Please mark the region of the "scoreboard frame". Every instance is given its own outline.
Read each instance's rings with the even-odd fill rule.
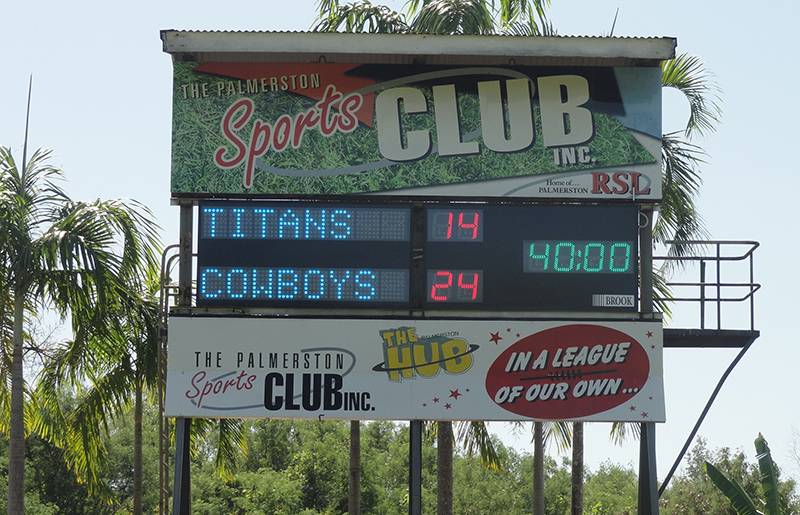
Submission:
[[[479,311],[636,313],[638,306],[638,255],[639,207],[630,203],[604,204],[536,202],[481,202],[450,200],[401,199],[397,197],[348,197],[338,202],[313,198],[254,200],[208,200],[199,202],[198,255],[195,277],[197,281],[197,306],[207,308],[328,309],[374,309],[444,311]],[[254,237],[242,239],[204,237],[205,208],[213,205],[232,208],[273,206],[307,209],[384,209],[408,211],[409,238],[405,241],[353,240],[337,241],[314,239],[310,241]],[[354,298],[359,292],[355,285],[337,300],[260,298],[212,299],[203,296],[205,282],[202,274],[209,266],[248,267],[248,273],[256,274],[256,268],[283,270],[290,274],[311,268],[316,275],[330,273],[334,279],[349,272],[354,279],[359,272],[386,269],[408,272],[406,298],[401,292],[387,300]],[[479,241],[469,241],[463,236],[456,241],[431,240],[432,221],[426,215],[439,210],[481,213],[481,228],[474,231]],[[523,244],[560,241],[555,254],[567,255],[567,248],[578,256],[572,273],[532,273],[526,269]],[[629,268],[623,274],[582,272],[581,265],[589,256],[582,256],[579,244],[587,244],[597,254],[601,244],[629,246]],[[479,302],[446,300],[435,303],[430,296],[445,290],[431,290],[430,276],[438,271],[446,271],[440,277],[445,281],[449,270],[452,283],[461,286]],[[531,218],[516,220],[514,215],[544,214],[537,227],[559,226],[548,231],[523,233],[520,228]],[[498,243],[498,232],[519,240],[495,250],[489,247]],[[493,261],[500,254],[511,260],[510,248],[515,248],[513,266]],[[504,287],[493,287],[493,279],[501,276]],[[479,263],[470,257],[476,250],[484,261]],[[593,259],[592,272],[604,267]],[[565,214],[568,220],[555,223],[553,219]],[[558,227],[567,228],[570,234],[558,233]],[[476,214],[463,219],[477,222]],[[562,259],[561,269],[567,270],[567,262]],[[500,215],[502,222],[490,223]]]

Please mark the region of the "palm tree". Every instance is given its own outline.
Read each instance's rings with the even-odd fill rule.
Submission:
[[[494,3],[483,0],[410,0],[404,13],[399,13],[386,6],[373,4],[366,0],[358,0],[342,6],[338,0],[320,0],[318,7],[318,19],[313,27],[313,31],[332,32],[342,30],[347,32],[456,34],[491,34],[520,31],[530,34],[541,34],[540,26],[548,27],[544,11],[550,0],[501,0],[497,12],[494,8]],[[452,513],[452,479],[453,427],[450,421],[437,422],[438,469],[437,474],[437,511],[440,515]],[[485,425],[481,422],[463,423],[458,432],[461,440],[465,442],[468,449],[480,448],[485,462],[496,464],[496,457]]]
[[[495,3],[484,0],[410,0],[404,13],[399,13],[383,5],[375,5],[366,0],[362,0],[343,5],[337,0],[320,0],[318,7],[319,16],[312,30],[332,32],[341,30],[347,32],[461,34],[485,34],[508,33],[533,36],[552,35],[556,33],[545,12],[551,0],[500,0],[496,11]],[[662,158],[664,179],[663,198],[653,233],[655,242],[664,243],[669,240],[687,240],[701,238],[706,234],[694,201],[701,183],[699,168],[704,155],[701,149],[690,142],[693,135],[712,132],[719,120],[720,112],[716,88],[698,58],[684,54],[662,63],[662,86],[677,89],[685,95],[690,105],[690,116],[684,131],[662,135]],[[583,426],[573,426],[573,472],[580,477],[573,477],[573,501],[578,514],[582,509]],[[657,275],[655,283],[660,297],[670,296],[661,275]],[[671,254],[683,255],[688,251],[686,245],[674,244],[668,247]],[[668,305],[660,301],[659,307],[668,311]],[[440,495],[452,495],[447,489]],[[450,470],[444,462],[443,472]]]
[[[11,359],[6,354],[4,362],[10,365],[9,476],[9,513],[22,513],[24,508],[23,491],[25,445],[25,418],[29,419],[35,428],[43,430],[55,421],[25,410],[24,345],[27,307],[53,310],[64,319],[69,318],[77,341],[88,341],[89,336],[109,335],[114,332],[114,320],[106,315],[119,307],[136,287],[130,281],[143,277],[148,264],[155,263],[154,247],[156,227],[141,206],[118,201],[75,202],[57,185],[63,173],[46,163],[50,152],[38,150],[27,161],[24,150],[21,168],[8,148],[0,149],[0,244],[0,270],[3,274],[2,300],[13,299]],[[92,457],[90,448],[83,458],[72,456],[77,462],[85,462]],[[103,348],[95,350],[101,355]],[[59,438],[69,437],[62,433]]]
[[[679,242],[688,240],[701,239],[707,236],[702,220],[696,208],[695,200],[702,182],[699,166],[704,163],[704,152],[690,141],[695,134],[702,135],[714,131],[721,114],[717,87],[699,59],[687,54],[682,54],[673,59],[662,62],[662,88],[675,88],[683,94],[689,102],[690,114],[684,130],[662,134],[662,172],[664,177],[663,192],[659,215],[654,224],[653,233],[654,242],[664,244],[669,241],[677,241],[667,246],[670,255],[685,255],[690,247]],[[575,423],[573,428],[572,499],[572,514],[582,513],[583,487],[583,423]],[[670,293],[664,277],[670,270],[654,270],[654,285],[656,295],[662,300],[656,303],[659,309],[668,314]],[[635,424],[613,423],[610,437],[618,443],[624,441],[629,430],[638,438],[639,426]]]
[[[544,515],[545,511],[544,492],[544,460],[545,450],[549,442],[554,440],[559,451],[563,451],[570,447],[572,437],[570,424],[566,422],[534,422],[532,426],[533,434],[533,468],[532,472],[533,482],[532,511],[533,515]],[[522,422],[514,422],[514,426],[521,426]]]

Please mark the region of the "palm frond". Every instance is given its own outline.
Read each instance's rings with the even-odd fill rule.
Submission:
[[[685,128],[685,135],[690,138],[694,132],[705,134],[715,131],[722,113],[719,95],[719,88],[714,81],[712,76],[705,68],[699,57],[682,54],[673,59],[662,61],[662,86],[678,89],[686,96],[690,106],[690,115]]]
[[[374,5],[367,0],[361,0],[340,6],[338,2],[322,0],[320,4],[326,8],[320,10],[320,15],[311,30],[317,32],[340,32],[357,33],[361,32],[376,33],[405,33],[409,31],[409,27],[404,16],[384,5]]]
[[[543,422],[544,440],[545,446],[549,445],[553,441],[558,449],[561,453],[572,446],[572,427],[569,422],[559,421],[554,422]]]
[[[499,8],[498,10],[499,24],[504,33],[512,33],[518,35],[528,35],[532,36],[549,35],[555,35],[555,30],[552,24],[548,19],[546,15],[546,10],[550,5],[550,0],[499,0]],[[520,25],[529,29],[531,33],[524,33],[506,32],[506,29],[514,25]]]
[[[481,421],[458,421],[456,431],[458,440],[464,448],[467,456],[474,456],[476,452],[485,466],[493,470],[497,470],[501,467],[501,462],[485,422]]]
[[[248,441],[244,430],[245,424],[244,420],[238,419],[220,419],[218,426],[218,438],[216,459],[215,462],[217,471],[221,478],[228,480],[233,478],[240,459],[247,455]]]
[[[632,423],[614,422],[611,429],[610,438],[615,445],[622,445],[630,437],[637,441],[640,437],[641,429],[640,423]]]
[[[664,314],[665,319],[669,319],[672,315],[671,304],[673,298],[672,291],[668,283],[668,280],[666,275],[670,271],[663,268],[654,268],[653,273],[654,304],[657,311],[659,311]]]
[[[725,475],[709,462],[705,462],[706,473],[714,484],[729,500],[736,511],[740,515],[762,515],[756,508],[754,503],[744,489],[736,482],[728,479]]]
[[[696,207],[695,200],[702,182],[697,166],[702,163],[705,155],[700,148],[682,139],[675,133],[662,135],[663,187],[663,198],[658,216],[653,231],[654,241],[662,243],[668,240],[685,240],[702,239],[708,235]],[[669,246],[669,255],[683,256],[689,252],[689,246],[677,244]]]
[[[770,515],[779,513],[779,497],[778,480],[776,468],[771,456],[769,447],[763,435],[760,432],[755,440],[756,456],[758,461],[760,481],[764,495],[766,511]]]
[[[411,24],[411,31],[415,33],[432,34],[495,34],[495,25],[493,15],[485,0],[432,0],[424,2],[418,14]]]

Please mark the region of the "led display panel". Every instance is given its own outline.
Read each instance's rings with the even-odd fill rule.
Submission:
[[[628,205],[505,205],[478,203],[407,202],[402,200],[383,203],[363,202],[347,204],[289,201],[262,201],[244,202],[210,201],[200,204],[197,280],[197,305],[215,307],[352,307],[465,310],[583,311],[635,311],[637,307],[638,241],[638,209]]]
[[[411,211],[409,207],[387,206],[362,206],[293,202],[209,202],[200,204],[197,283],[197,302],[198,306],[289,307],[332,307],[336,306],[405,307],[409,304],[410,235]]]

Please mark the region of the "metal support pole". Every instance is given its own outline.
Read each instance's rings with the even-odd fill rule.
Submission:
[[[640,446],[639,475],[638,506],[638,515],[657,515],[659,512],[659,496],[657,490],[657,476],[655,452],[655,423],[641,423]]]
[[[191,511],[191,503],[190,494],[191,488],[190,465],[190,452],[189,452],[191,428],[191,418],[177,418],[175,426],[176,436],[174,480],[173,511],[173,515],[190,515]]]
[[[639,467],[638,502],[638,515],[658,515],[659,511],[657,487],[658,487],[657,476],[655,446],[655,424],[651,422],[641,424]],[[640,309],[643,318],[653,314],[653,259],[652,222],[653,212],[651,208],[644,208],[641,212],[647,219],[645,224],[640,230],[640,254],[641,296]]]
[[[419,420],[410,420],[409,437],[409,515],[422,515],[422,440],[423,422]]]
[[[701,282],[700,291],[700,328],[703,329],[705,328],[705,290],[706,268],[706,263],[704,260],[700,260],[700,284]]]
[[[192,290],[192,261],[193,239],[193,206],[190,204],[180,204],[179,249],[179,297],[178,306],[187,307],[191,306]]]
[[[189,515],[191,511],[190,439],[191,431],[191,419],[185,418],[176,418],[175,470],[173,488],[173,515]],[[180,204],[179,272],[179,293],[178,306],[185,307],[191,306],[192,288],[192,264],[193,208],[192,204]]]
[[[348,491],[348,515],[361,515],[360,503],[361,489],[360,490],[361,472],[360,447],[360,420],[352,420],[350,424],[350,469]]]
[[[721,276],[720,278],[721,270],[721,252],[720,243],[716,243],[716,286],[717,296],[716,294],[717,302],[717,330],[721,330],[721,304],[722,300],[721,295]]]

